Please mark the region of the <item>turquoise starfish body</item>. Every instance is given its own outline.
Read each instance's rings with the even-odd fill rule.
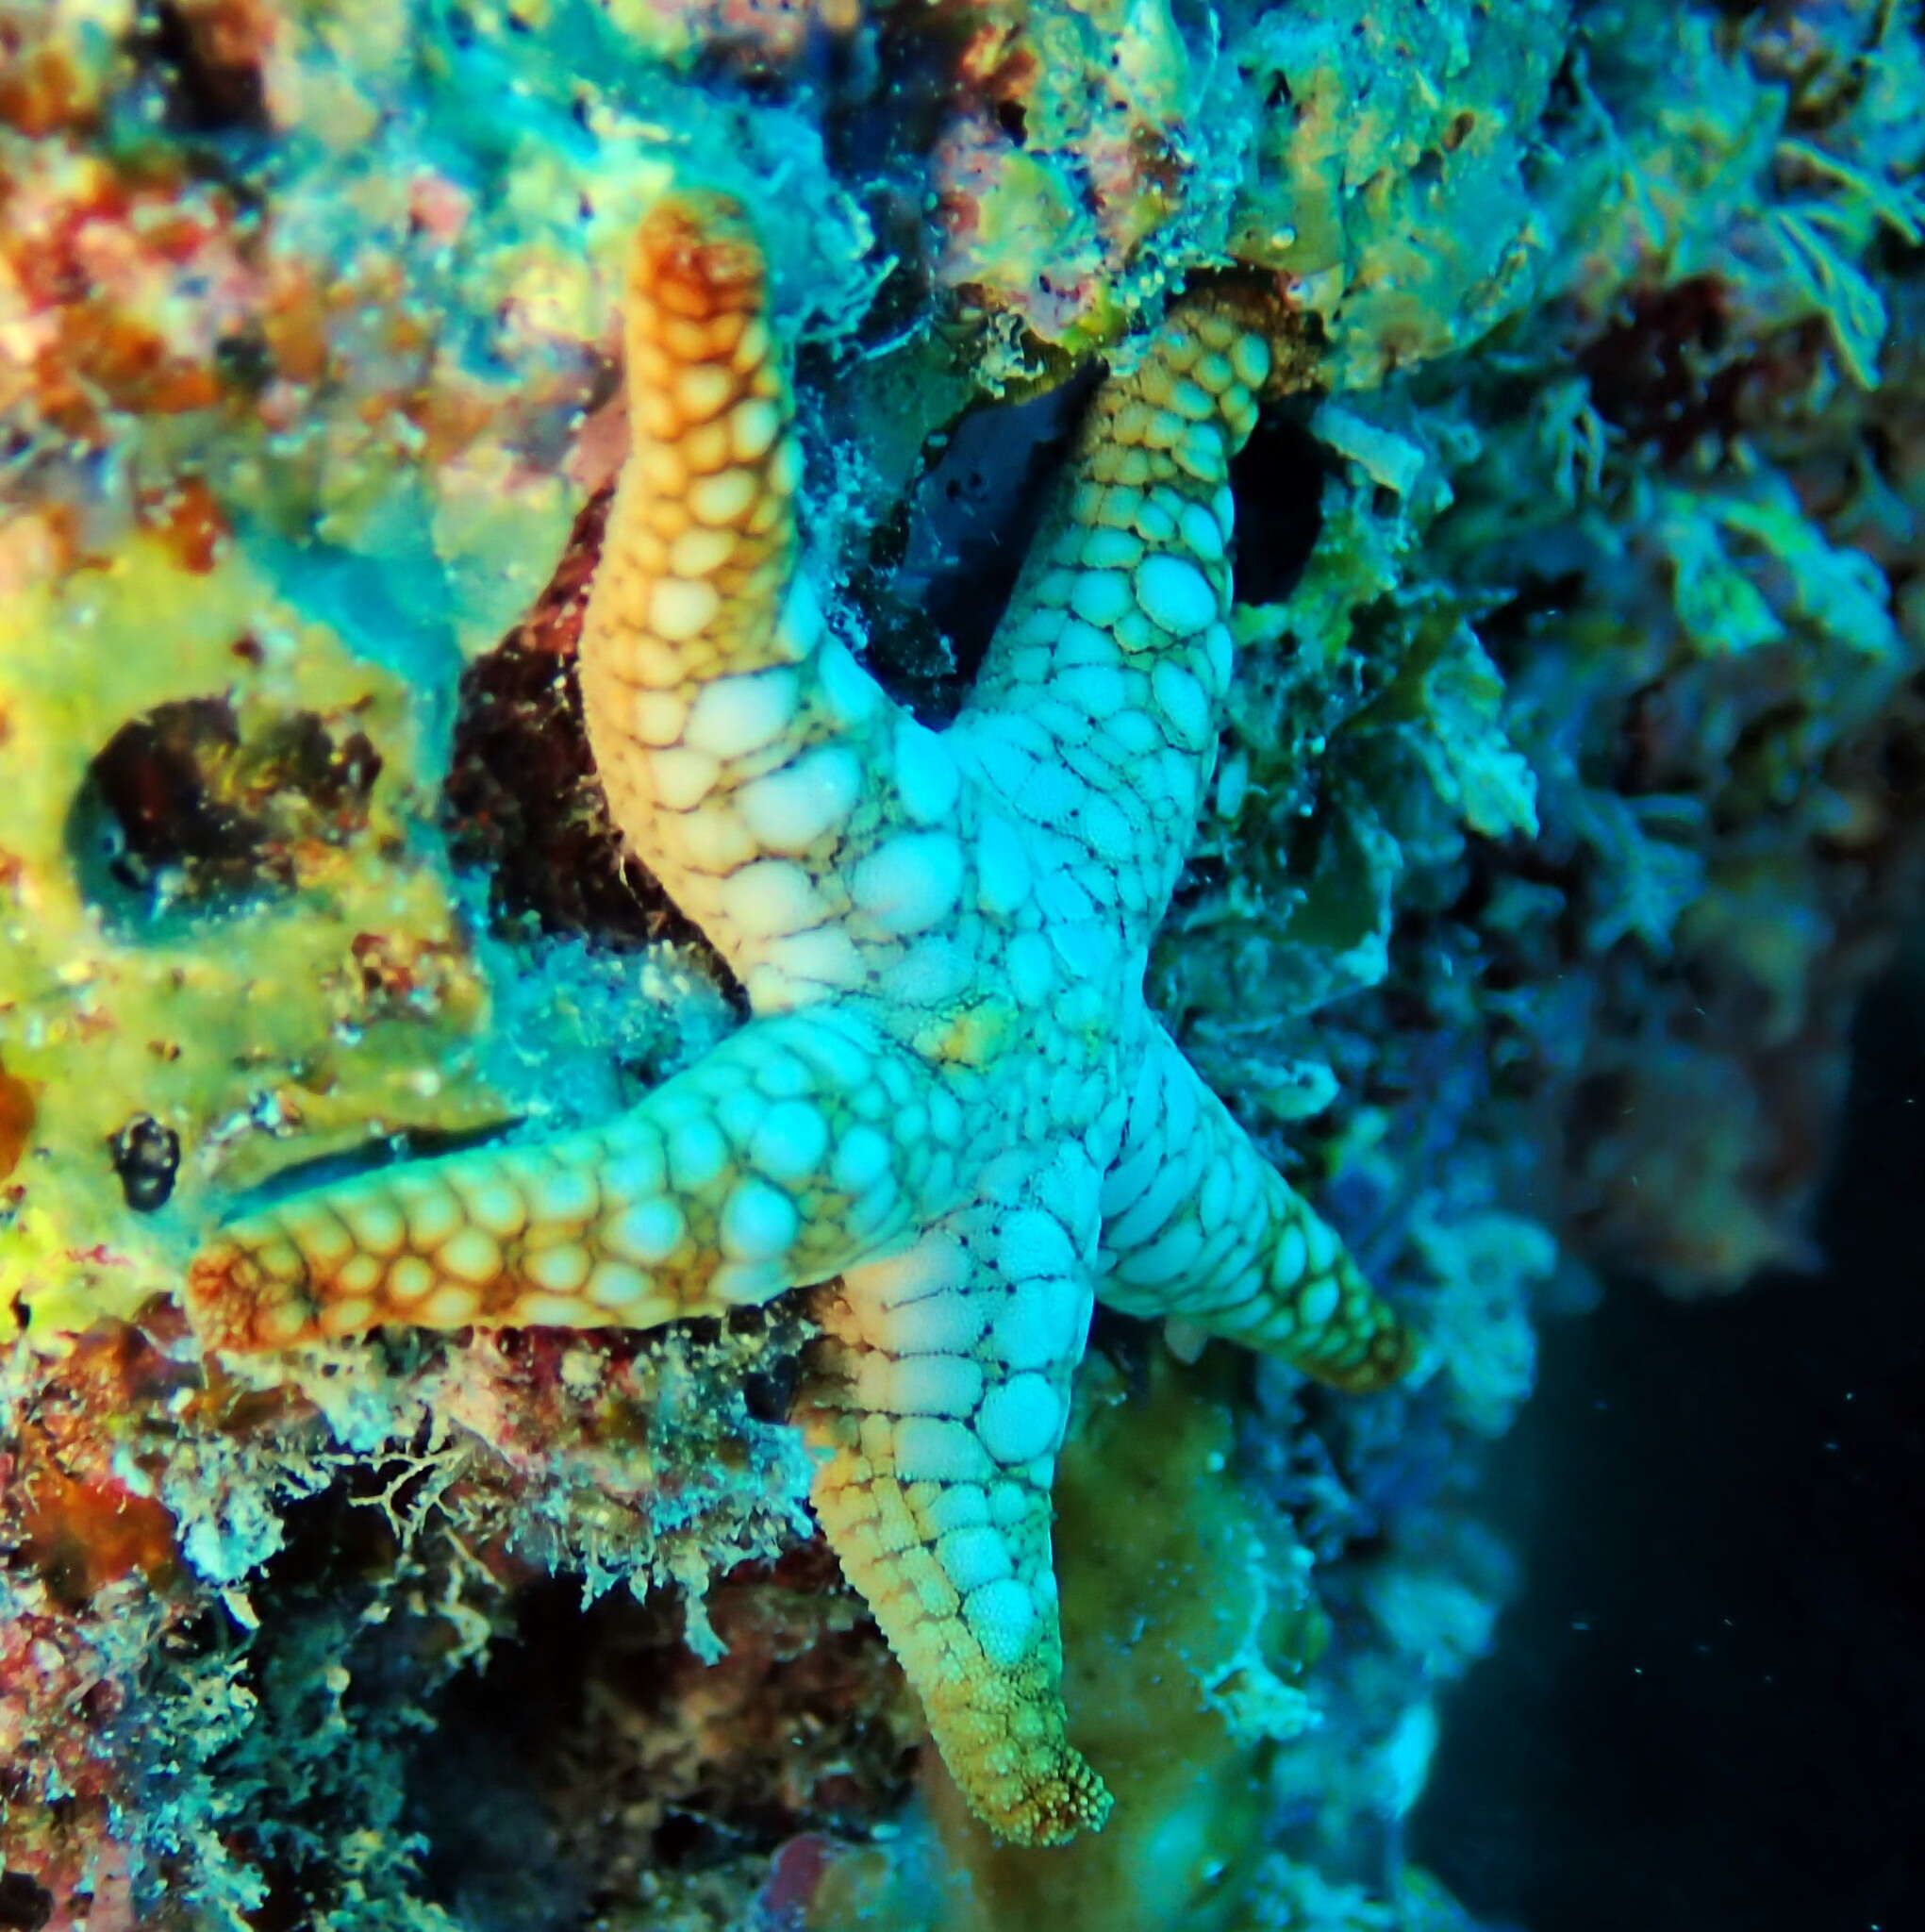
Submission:
[[[658,206],[639,232],[625,313],[634,448],[620,483],[583,633],[583,688],[598,772],[627,841],[714,941],[747,989],[753,1020],[618,1121],[559,1140],[407,1165],[291,1199],[229,1228],[193,1268],[190,1302],[207,1340],[224,1349],[281,1349],[380,1324],[648,1326],[815,1286],[824,1339],[801,1418],[821,1453],[812,1498],[826,1534],[921,1693],[937,1740],[971,1806],[1012,1840],[1049,1843],[1103,1822],[1109,1797],[1064,1735],[1049,1491],[1094,1297],[1271,1350],[1341,1388],[1375,1389],[1402,1373],[1411,1344],[1324,1224],[1259,1155],[1144,1006],[1144,958],[1203,800],[1229,675],[1230,458],[1251,429],[1270,361],[1264,340],[1225,306],[1187,305],[1154,337],[1136,370],[1104,385],[964,711],[938,735],[889,698],[824,626],[799,562],[789,398],[765,312],[765,266],[738,209],[692,194]]]

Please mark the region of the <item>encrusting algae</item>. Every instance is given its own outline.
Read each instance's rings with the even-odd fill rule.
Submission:
[[[178,1218],[152,1219],[174,1187],[131,1185],[108,1152],[141,1120],[186,1152],[185,1193],[198,1200],[217,1165],[228,1187],[264,1176],[274,1155],[261,1128],[316,1157],[364,1141],[370,1123],[454,1132],[497,1121],[504,1110],[467,1047],[488,999],[443,877],[420,864],[407,826],[420,723],[400,683],[283,605],[238,556],[190,571],[155,537],[126,545],[112,570],[24,588],[0,609],[0,718],[11,781],[0,789],[0,841],[12,872],[4,1059],[16,1109],[33,1112],[7,1180],[15,1199],[0,1262],[0,1334],[56,1339],[176,1291],[184,1248]],[[197,759],[244,769],[230,797],[218,799]]]

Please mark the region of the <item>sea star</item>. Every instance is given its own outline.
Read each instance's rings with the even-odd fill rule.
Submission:
[[[1344,1390],[1381,1388],[1408,1365],[1410,1335],[1368,1288],[1331,1231],[1262,1158],[1144,1005],[1144,959],[1203,796],[1231,670],[1228,463],[1252,428],[1271,361],[1264,337],[1225,299],[1180,305],[1130,372],[1103,386],[965,709],[938,735],[888,696],[825,626],[798,557],[791,400],[767,315],[765,261],[741,209],[711,194],[678,193],[640,224],[626,288],[625,341],[634,435],[585,619],[580,666],[592,748],[615,816],[630,844],[738,973],[755,1017],[612,1124],[556,1140],[407,1164],[290,1199],[228,1227],[192,1269],[190,1300],[204,1337],[222,1349],[282,1349],[385,1324],[647,1327],[814,1286],[824,1338],[799,1413],[819,1456],[812,1500],[824,1531],[921,1697],[936,1741],[974,1810],[1015,1841],[1052,1843],[1104,1822],[1109,1794],[1065,1736],[1050,1492],[1093,1298],[1268,1349]]]

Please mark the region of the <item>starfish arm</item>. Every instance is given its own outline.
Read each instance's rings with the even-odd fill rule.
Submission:
[[[1092,1297],[1063,1222],[1033,1202],[1001,1207],[980,1202],[942,1221],[904,1255],[854,1268],[818,1300],[827,1337],[804,1426],[823,1452],[811,1500],[847,1574],[864,1595],[923,1705],[937,1745],[972,1808],[1004,1836],[1024,1844],[1056,1843],[1103,1823],[1111,1802],[1100,1780],[1067,1740],[1061,1694],[1061,1639],[1050,1539],[1053,1464],[1066,1424],[1071,1373],[1083,1351]]]
[[[876,962],[864,952],[901,936],[865,900],[888,897],[921,850],[891,843],[945,820],[955,803],[957,772],[941,741],[887,696],[825,626],[801,561],[794,501],[800,470],[790,391],[766,312],[767,266],[740,208],[720,196],[689,193],[667,197],[639,225],[631,262],[624,319],[633,447],[620,479],[584,621],[580,673],[591,749],[615,818],[629,844],[732,964],[758,1012],[785,1009],[858,990]]]
[[[1266,1159],[1163,1030],[1153,1024],[1130,1108],[1121,1149],[1104,1184],[1098,1292],[1105,1303],[1136,1315],[1177,1315],[1216,1335],[1280,1355],[1307,1374],[1353,1393],[1384,1388],[1405,1373],[1415,1357],[1415,1339],[1395,1313],[1375,1296],[1336,1236]]]
[[[389,1324],[445,1329],[473,1324],[645,1327],[766,1300],[790,1287],[824,1281],[855,1258],[901,1238],[932,1198],[954,1198],[955,1103],[858,1015],[821,1009],[752,1022],[612,1123],[542,1143],[489,1148],[403,1165],[297,1195],[230,1225],[193,1264],[189,1300],[203,1336],[228,1350],[284,1348]]]
[[[1120,918],[1132,939],[1145,940],[1170,896],[1214,761],[1219,710],[1232,675],[1229,463],[1256,421],[1256,392],[1270,373],[1269,345],[1228,308],[1185,306],[1158,329],[1133,373],[1110,377],[1098,393],[954,734],[1027,839],[1066,857],[1052,872],[1074,874],[1097,919]]]

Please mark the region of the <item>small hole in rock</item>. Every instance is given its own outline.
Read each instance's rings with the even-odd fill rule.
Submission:
[[[0,1928],[7,1928],[7,1932],[39,1932],[52,1920],[56,1903],[53,1895],[24,1872],[13,1870],[0,1874]]]
[[[963,419],[912,493],[901,525],[908,534],[894,572],[875,588],[871,647],[877,674],[930,724],[947,722],[958,709],[978,669],[1024,561],[1044,504],[1059,475],[1068,441],[1101,375],[1094,366],[1040,397],[980,408]]]
[[[1320,535],[1322,488],[1334,468],[1330,456],[1303,423],[1284,414],[1263,419],[1231,467],[1231,484],[1236,506],[1236,540],[1233,569],[1234,595],[1241,603],[1272,604],[1286,600],[1297,584]]]
[[[110,1159],[128,1207],[137,1212],[151,1212],[163,1206],[172,1194],[179,1164],[180,1145],[178,1134],[149,1115],[141,1113],[128,1120],[109,1140]]]
[[[68,843],[83,892],[119,937],[153,936],[173,913],[234,910],[266,893],[298,885],[298,854],[315,843],[340,845],[362,829],[382,760],[366,734],[304,712],[244,721],[225,696],[181,699],[163,704],[119,727],[92,761],[69,814]]]
[[[252,60],[224,58],[217,9],[202,8],[188,11],[172,0],[158,0],[144,10],[131,42],[136,58],[155,74],[161,91],[166,126],[174,133],[189,136],[214,136],[233,132],[266,132],[270,126],[261,71]]]

